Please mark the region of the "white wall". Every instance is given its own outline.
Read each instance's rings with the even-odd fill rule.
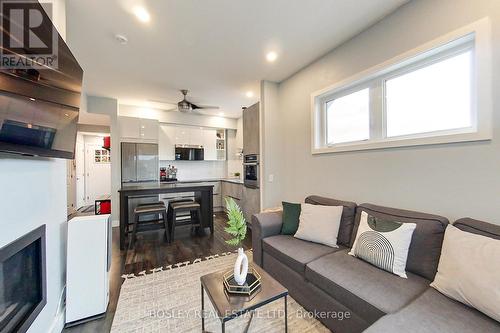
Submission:
[[[311,193],[359,202],[368,202],[383,205],[441,214],[452,220],[468,216],[500,224],[498,211],[500,179],[500,94],[494,94],[493,106],[494,114],[493,141],[331,154],[311,156],[310,93],[340,81],[454,30],[487,16],[491,17],[493,40],[493,92],[500,92],[500,0],[421,0],[412,1],[367,30],[281,83],[278,90],[278,110],[275,117],[265,115],[265,152],[269,162],[280,160],[272,172],[276,175],[274,183],[265,182],[265,206],[275,206],[281,199],[299,201]]]
[[[60,318],[56,318],[60,296],[65,285],[65,265],[67,227],[66,222],[66,170],[66,160],[22,157],[4,154],[0,154],[0,211],[2,212],[0,220],[0,248],[46,223],[47,297],[47,304],[34,322],[29,331],[33,333],[49,332],[53,324]],[[64,323],[59,321],[58,325]]]
[[[274,82],[262,81],[261,84],[260,118],[261,122],[260,130],[261,140],[261,185],[261,207],[266,208],[271,208],[280,204],[281,200],[281,188],[278,186],[273,186],[275,181],[279,183],[282,179],[281,169],[284,161],[281,155],[281,148],[285,139],[277,134],[281,129],[282,120],[279,110],[279,84]]]
[[[88,113],[106,115],[109,119],[111,138],[111,194],[112,216],[113,226],[119,226],[119,195],[118,191],[121,186],[121,163],[120,140],[120,134],[118,122],[118,103],[116,99],[93,96],[86,96],[87,107]]]
[[[216,116],[211,116],[190,114],[173,111],[167,111],[151,108],[143,108],[135,106],[125,105],[119,105],[119,115],[122,116],[135,117],[140,118],[155,119],[162,123],[178,124],[194,126],[199,126],[229,129],[237,129],[237,120],[232,118],[228,118]]]
[[[64,324],[63,307],[59,307],[60,300],[65,286],[67,219],[67,185],[66,180],[67,164],[66,160],[60,159],[32,158],[6,154],[0,154],[0,182],[1,186],[0,195],[0,248],[46,223],[47,297],[47,303],[28,331],[32,333],[47,332],[60,332]],[[56,0],[54,4],[54,10],[53,21],[62,37],[65,37],[65,0]]]

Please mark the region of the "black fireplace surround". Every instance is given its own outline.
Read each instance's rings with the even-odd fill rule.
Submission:
[[[46,226],[43,225],[0,249],[0,333],[26,332],[46,304],[47,300],[46,271]]]

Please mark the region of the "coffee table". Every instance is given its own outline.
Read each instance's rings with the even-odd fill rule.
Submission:
[[[223,276],[228,270],[213,273],[205,275],[200,278],[201,284],[201,304],[202,332],[205,332],[205,317],[204,312],[205,308],[204,299],[204,292],[206,292],[216,312],[218,317],[221,321],[222,333],[225,333],[225,323],[241,315],[255,310],[263,306],[279,299],[284,299],[285,325],[285,332],[287,332],[287,302],[288,290],[258,266],[253,266],[261,276],[261,287],[255,293],[250,296],[238,296],[227,294],[223,284]]]

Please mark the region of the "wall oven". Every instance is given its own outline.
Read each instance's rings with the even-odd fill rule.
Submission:
[[[259,174],[259,155],[253,154],[249,155],[244,155],[244,183],[245,187],[252,188],[259,188],[260,183]]]

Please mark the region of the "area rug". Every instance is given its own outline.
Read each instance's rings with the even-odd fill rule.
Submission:
[[[225,269],[230,270],[234,263],[236,256],[232,252],[206,258],[157,269],[147,272],[141,272],[138,276],[132,275],[122,276],[126,279],[122,285],[111,333],[153,332],[158,333],[169,332],[201,332],[201,320],[200,315],[201,307],[200,276]],[[245,332],[248,325],[248,332],[284,332],[283,302],[277,301],[264,306],[250,320],[250,315],[240,317],[230,321],[226,325],[226,332]],[[296,301],[288,297],[288,332],[320,333],[331,332],[299,305]],[[207,295],[205,295],[206,310],[208,311],[205,330],[209,332],[221,332],[220,320],[216,316]],[[251,262],[251,251],[248,255]]]

